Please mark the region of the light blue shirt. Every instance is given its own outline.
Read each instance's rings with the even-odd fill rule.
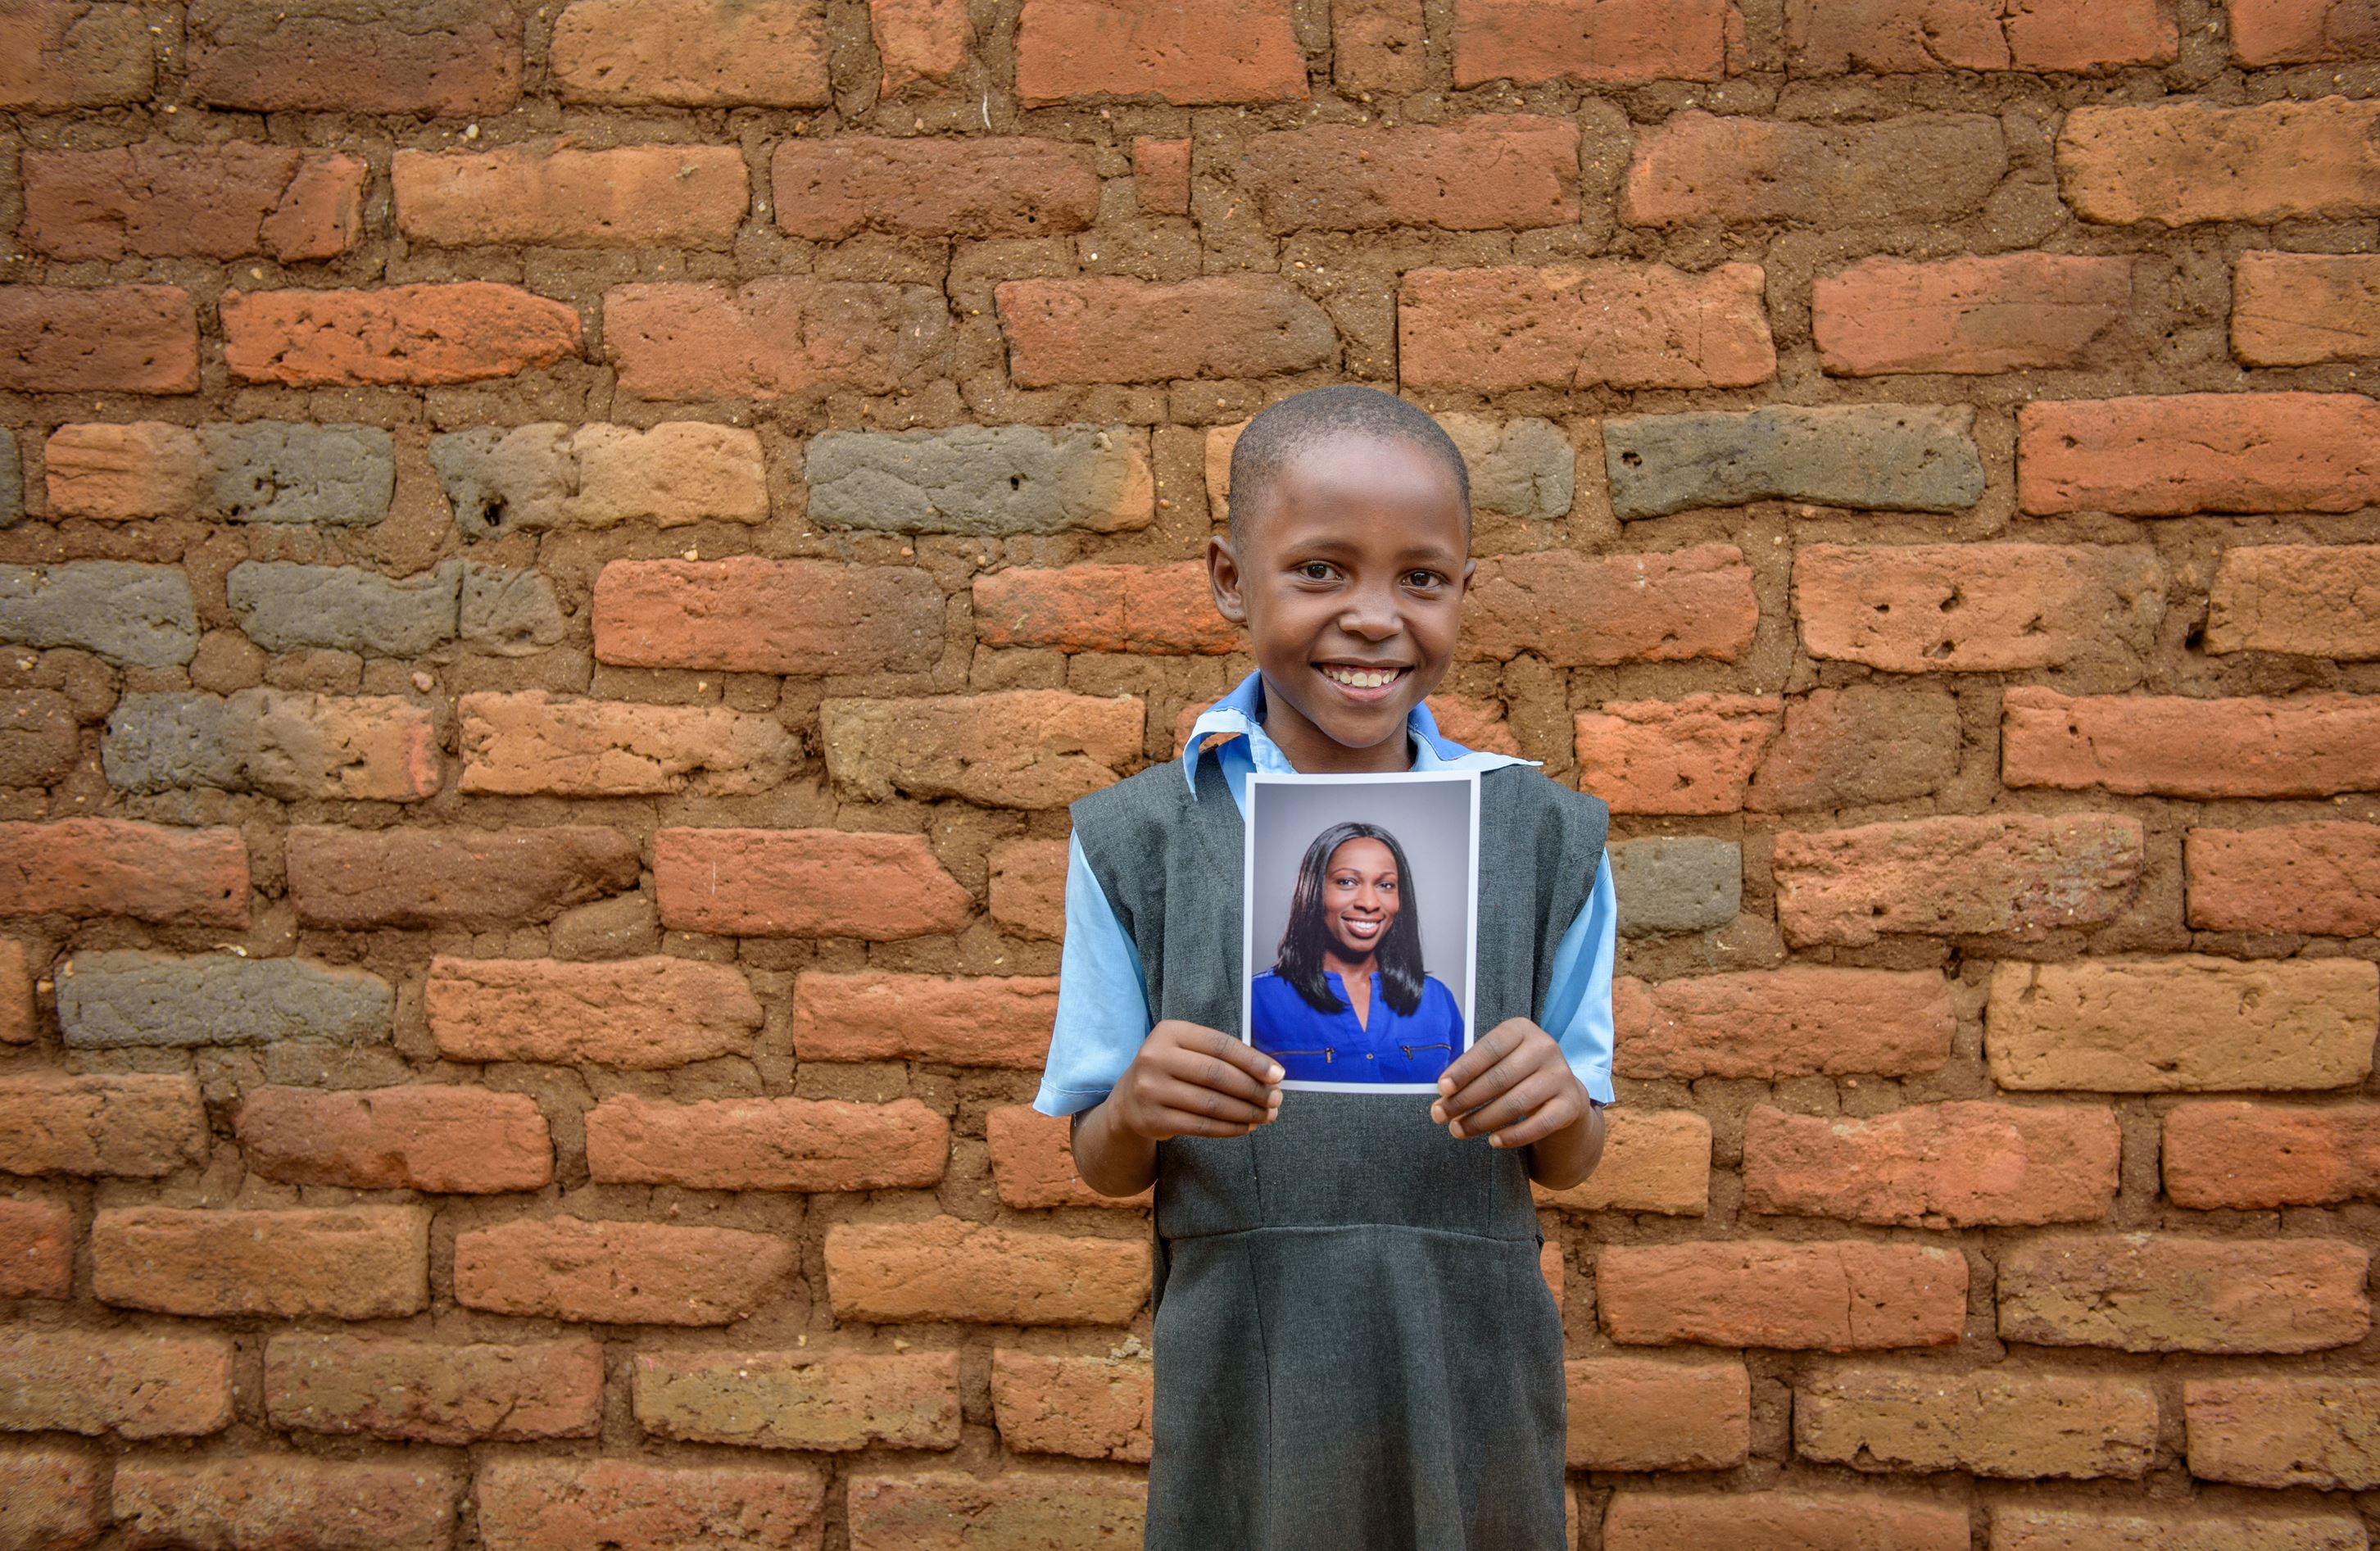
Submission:
[[[1050,1053],[1034,1107],[1047,1115],[1066,1116],[1093,1107],[1109,1094],[1154,1024],[1141,960],[1076,842],[1070,839],[1059,997]],[[1606,1104],[1614,1100],[1610,1074],[1613,1029],[1611,997],[1616,951],[1617,905],[1607,857],[1600,863],[1588,898],[1558,943],[1540,1025],[1552,1035],[1590,1096]],[[1198,760],[1209,754],[1217,757],[1234,803],[1245,816],[1248,775],[1295,773],[1258,721],[1261,678],[1254,673],[1199,717],[1191,731],[1181,765],[1195,794]],[[1532,761],[1465,748],[1441,736],[1427,708],[1417,705],[1407,721],[1415,770],[1488,769]],[[1214,733],[1229,738],[1209,750],[1201,745]]]

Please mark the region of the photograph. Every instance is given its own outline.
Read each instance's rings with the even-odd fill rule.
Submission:
[[[1376,775],[1249,777],[1245,831],[1243,1036],[1282,1065],[1285,1089],[1434,1094],[1439,1074],[1469,1046],[1475,938],[1478,784],[1475,772],[1443,771]]]

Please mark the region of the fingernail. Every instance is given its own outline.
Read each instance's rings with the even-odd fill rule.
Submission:
[[[1284,1074],[1283,1069],[1275,1064],[1269,1070],[1268,1081],[1276,1083],[1281,1080]]]
[[[1501,1137],[1491,1135],[1488,1139],[1491,1147],[1500,1148],[1504,1145]]]
[[[1442,1095],[1451,1095],[1453,1090],[1453,1085],[1450,1078],[1441,1077],[1437,1084],[1438,1091]]]

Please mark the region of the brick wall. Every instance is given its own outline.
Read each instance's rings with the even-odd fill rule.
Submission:
[[[1032,1548],[1134,1543],[1148,1439],[1146,1208],[1089,1197],[1028,1099],[1052,1004],[1065,801],[1175,750],[1184,716],[1247,669],[1197,579],[1234,425],[1281,394],[1338,379],[1394,386],[1442,414],[1475,460],[1480,573],[1445,719],[1611,801],[1626,927],[1612,1145],[1597,1177],[1545,1203],[1567,1325],[1581,1547],[2362,1548],[2380,1477],[2368,1259],[2380,1236],[2380,15],[2359,0],[11,0],[0,7],[0,1551],[102,1546]]]

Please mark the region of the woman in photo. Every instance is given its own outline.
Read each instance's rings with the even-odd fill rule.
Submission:
[[[1443,983],[1425,974],[1416,906],[1406,855],[1392,834],[1377,825],[1344,821],[1322,831],[1305,852],[1275,964],[1252,982],[1251,1033],[1256,1048],[1278,1060],[1289,1081],[1432,1084],[1463,1048],[1463,1023],[1457,1000]]]

